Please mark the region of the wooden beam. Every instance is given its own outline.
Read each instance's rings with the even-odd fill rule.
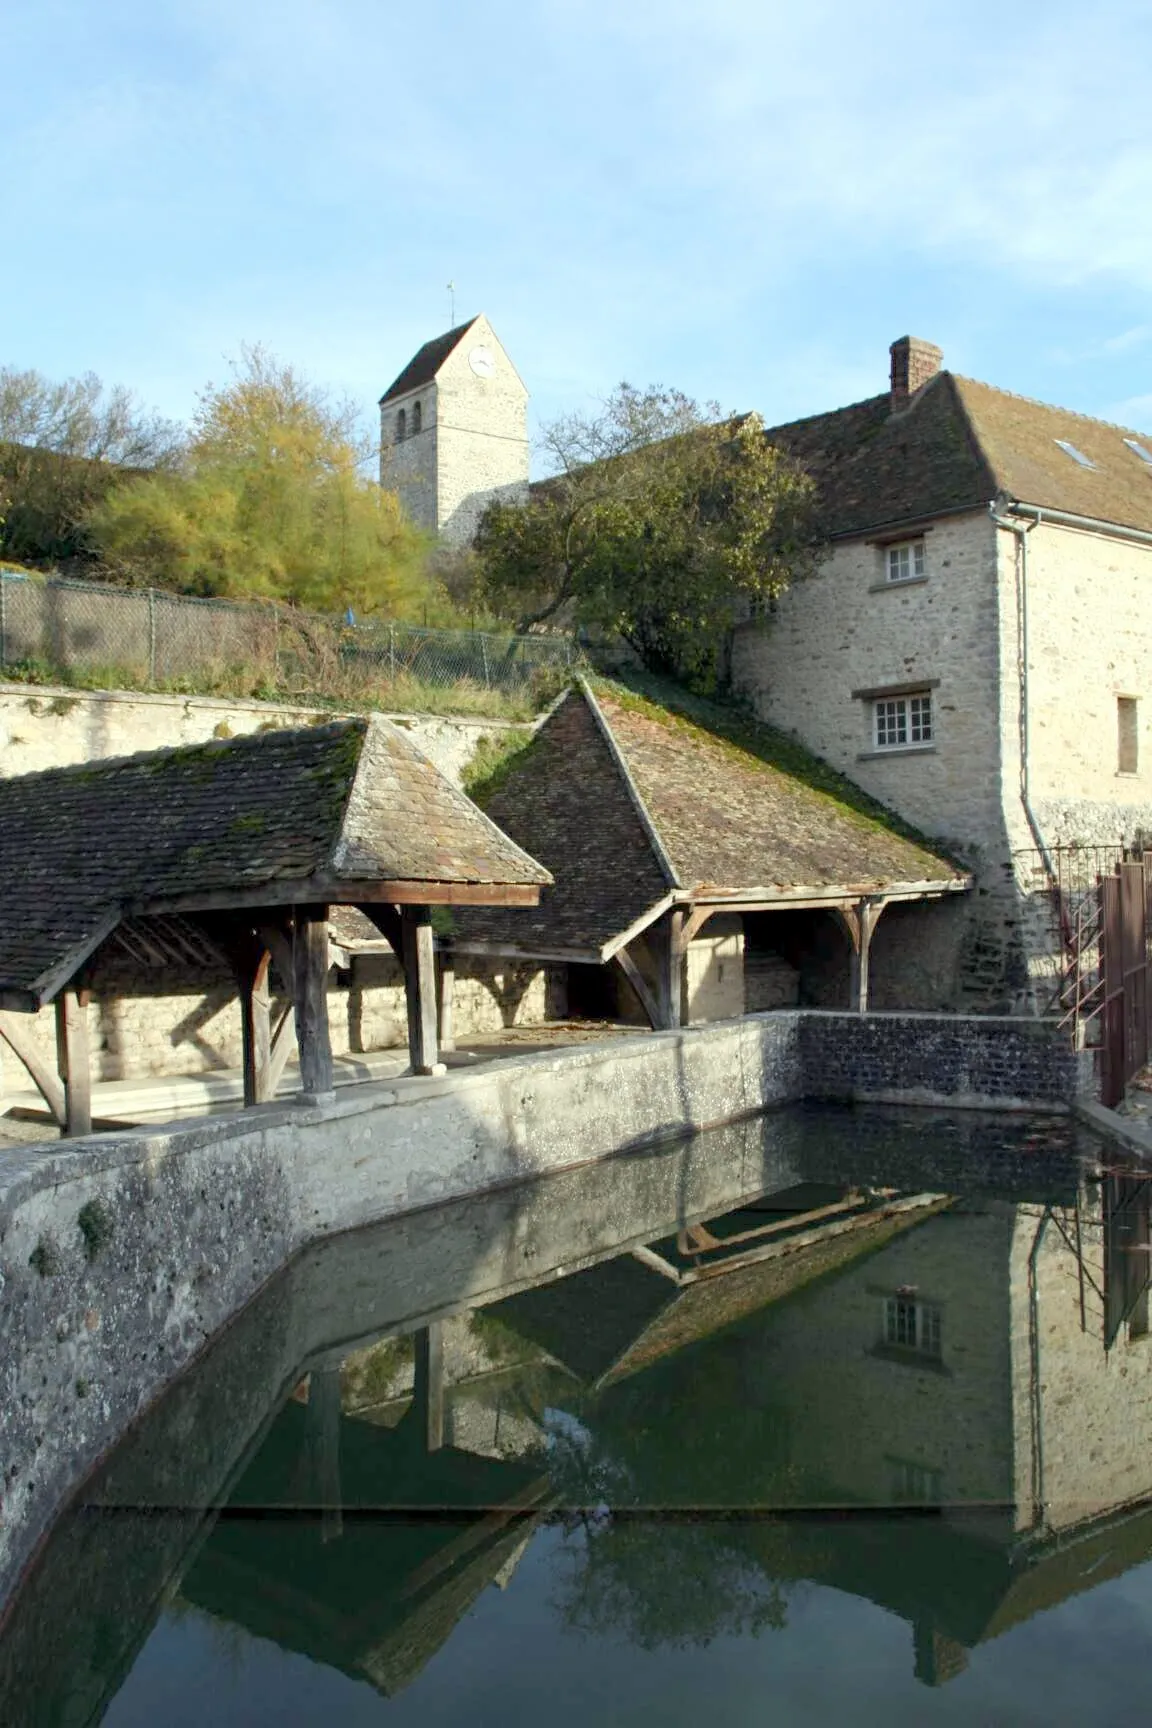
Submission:
[[[437,1035],[437,995],[434,942],[430,907],[404,905],[401,914],[402,947],[407,1007],[411,1073],[419,1075],[429,1075],[444,1071],[438,1060]]]
[[[260,941],[268,951],[285,990],[291,993],[293,986],[294,966],[292,933],[283,922],[273,919],[259,921],[257,932]]]
[[[284,1008],[272,1034],[269,1063],[268,1098],[275,1098],[287,1060],[296,1044],[296,1027],[293,1007],[290,1005]]]
[[[327,1009],[328,939],[328,907],[319,903],[295,907],[293,996],[302,1093],[307,1102],[331,1096],[333,1092],[333,1068]]]
[[[437,957],[438,975],[437,979],[438,987],[437,1001],[438,1013],[438,1043],[440,1052],[455,1050],[454,1027],[454,1008],[455,964],[453,954],[443,952]]]
[[[442,1322],[434,1321],[416,1331],[414,1338],[415,1353],[414,1366],[413,1410],[420,1425],[427,1451],[432,1452],[441,1449],[444,1443],[444,1388],[442,1334]]]
[[[693,905],[687,916],[681,932],[681,943],[685,952],[705,924],[724,908],[712,905]]]
[[[633,958],[626,949],[621,949],[613,957],[613,961],[622,971],[634,990],[653,1030],[661,1029],[661,1020],[659,1004]]]
[[[374,903],[517,906],[537,907],[542,884],[467,883],[399,880],[347,880],[316,876],[289,881],[279,880],[252,887],[161,897],[134,902],[124,915],[138,916],[169,913],[222,911],[302,904],[350,904],[362,907]],[[73,970],[97,944],[91,941],[71,964]]]
[[[64,1133],[71,1138],[86,1135],[92,1132],[91,1077],[87,1017],[88,992],[66,987],[56,998],[57,1064],[64,1091],[65,1105]]]
[[[305,1442],[310,1458],[310,1472],[320,1513],[322,1544],[338,1538],[343,1533],[340,1446],[342,1407],[341,1373],[338,1367],[314,1369],[310,1372],[305,1421]]]
[[[0,1009],[0,1036],[24,1067],[43,1098],[56,1123],[63,1129],[66,1122],[66,1108],[65,1089],[16,1016]]]
[[[403,940],[401,916],[395,906],[379,903],[362,905],[357,908],[376,927],[389,943],[397,959],[403,964]]]

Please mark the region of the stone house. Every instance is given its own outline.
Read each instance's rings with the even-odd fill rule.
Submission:
[[[905,337],[891,345],[890,390],[860,403],[769,430],[768,436],[803,463],[816,478],[827,551],[817,574],[735,631],[732,655],[733,680],[763,718],[783,728],[923,831],[959,848],[979,866],[979,891],[970,905],[953,907],[956,948],[941,984],[941,1005],[1001,1007],[1044,1000],[1039,978],[1050,943],[1048,919],[1029,915],[1028,896],[1050,879],[1053,848],[1069,844],[1119,843],[1152,826],[1152,748],[1148,741],[1152,654],[1144,588],[1152,578],[1152,438],[953,375],[932,344]]]
[[[484,508],[495,499],[517,500],[527,495],[529,466],[526,412],[529,393],[483,313],[423,345],[380,398],[381,484],[397,492],[410,519],[451,548],[470,544]]]

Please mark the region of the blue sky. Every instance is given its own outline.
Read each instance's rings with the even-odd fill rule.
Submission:
[[[2,7],[6,98],[0,145],[5,257],[0,273],[0,361],[63,376],[90,368],[180,419],[243,341],[257,341],[370,406],[420,342],[448,325],[448,279],[456,281],[458,317],[485,309],[529,386],[536,418],[592,405],[618,381],[661,382],[781,421],[884,389],[889,341],[908,332],[939,342],[953,370],[1070,407],[1152,429],[1152,9],[1145,0],[943,5],[821,0],[491,0],[484,6],[412,0],[10,0]]]

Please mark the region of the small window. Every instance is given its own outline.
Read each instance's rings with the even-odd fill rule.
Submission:
[[[942,1318],[940,1308],[934,1304],[921,1301],[910,1295],[898,1294],[884,1300],[882,1343],[889,1348],[911,1352],[938,1361],[942,1354]]]
[[[874,702],[874,740],[876,749],[890,749],[929,744],[933,739],[933,727],[931,695],[927,692],[882,698]]]
[[[1152,452],[1142,443],[1137,439],[1125,437],[1122,442],[1147,465],[1152,468]]]
[[[909,1460],[889,1458],[891,1499],[896,1504],[941,1505],[943,1500],[943,1474],[940,1469]]]
[[[1081,466],[1087,469],[1095,469],[1097,464],[1088,457],[1069,441],[1061,439],[1057,439],[1053,441],[1069,456]]]
[[[412,435],[414,436],[420,433],[422,429],[422,405],[420,401],[414,403],[412,411]]]
[[[901,582],[923,578],[925,574],[925,545],[923,539],[890,545],[886,550],[885,568],[887,580],[891,582]]]
[[[407,435],[407,417],[406,410],[402,408],[397,412],[395,427],[395,439],[396,443],[403,442]]]
[[[1118,740],[1118,773],[1136,774],[1138,770],[1139,747],[1138,736],[1138,700],[1130,697],[1118,697],[1117,702]]]

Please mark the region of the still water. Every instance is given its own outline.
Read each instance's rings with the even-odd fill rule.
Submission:
[[[1148,1182],[1062,1121],[811,1109],[787,1112],[333,1241],[300,1258],[216,1342],[83,1487],[15,1601],[0,1632],[0,1720],[5,1728],[72,1725],[537,1724],[1127,1724],[1147,1717],[1152,1676],[1152,1375]]]

